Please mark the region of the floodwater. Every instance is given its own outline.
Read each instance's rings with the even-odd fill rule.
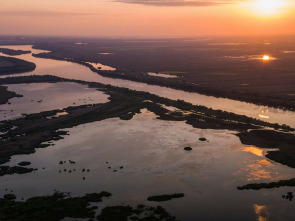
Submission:
[[[109,77],[103,77],[92,71],[87,67],[68,61],[61,61],[49,59],[36,58],[32,56],[32,54],[28,54],[24,55],[16,56],[15,57],[33,62],[38,66],[34,71],[28,73],[2,76],[0,77],[15,76],[40,75],[50,74],[48,75],[54,75],[60,77],[88,81],[99,82],[105,84],[133,89],[133,90],[149,92],[165,98],[184,100],[193,104],[200,105],[215,109],[219,109],[254,118],[273,123],[285,124],[295,128],[295,112],[288,111],[284,111],[280,109],[256,105],[224,98],[216,98],[211,96],[207,96],[196,93],[191,93],[165,87],[150,85],[126,80],[107,78]],[[47,51],[32,49],[32,46],[26,45],[14,45],[10,46],[0,46],[3,48],[26,50],[31,50],[33,54],[43,53],[46,53]],[[260,117],[262,112],[267,112],[267,117]]]
[[[14,166],[23,161],[31,161],[30,167],[39,169],[29,174],[14,174],[0,177],[0,197],[12,191],[19,201],[34,196],[51,194],[55,191],[71,192],[73,196],[102,191],[110,191],[113,196],[99,204],[98,212],[103,206],[127,204],[133,205],[142,204],[154,206],[161,205],[180,220],[188,221],[203,220],[257,220],[261,221],[274,220],[294,221],[294,203],[282,198],[287,192],[294,191],[294,187],[254,190],[238,190],[237,187],[250,183],[270,182],[294,178],[294,169],[269,160],[265,156],[267,150],[252,146],[243,145],[233,131],[223,130],[209,130],[194,128],[184,122],[159,120],[156,115],[144,109],[132,119],[127,121],[115,118],[89,123],[66,129],[70,133],[61,140],[51,142],[54,146],[38,149],[34,154],[13,156],[7,165]],[[295,126],[294,113],[231,100],[217,98],[124,80],[102,77],[84,66],[70,62],[36,58],[29,55],[15,56],[36,63],[37,67],[35,71],[19,75],[41,75],[48,74],[66,78],[99,82],[148,92],[173,99],[182,99],[192,103],[258,118],[271,122],[284,123]],[[8,118],[18,117],[23,113],[37,113],[45,110],[62,109],[52,118],[67,114],[62,108],[76,105],[108,102],[108,96],[99,91],[75,83],[64,82],[55,84],[48,83],[8,85],[9,89],[25,96],[11,99],[10,104],[0,105],[1,110],[6,109]],[[147,197],[154,195],[171,194],[173,193],[184,193],[186,197],[158,203],[146,201]],[[9,48],[26,50],[31,49],[31,46],[9,46]],[[179,111],[175,108],[163,106],[171,111]],[[183,147],[192,147],[192,151],[185,151]],[[207,138],[208,142],[199,141],[201,137]],[[31,50],[35,53],[40,53],[40,50]],[[72,165],[68,160],[75,161]],[[59,164],[60,160],[67,163]]]
[[[89,104],[105,103],[108,102],[108,96],[102,92],[92,88],[88,88],[87,86],[75,83],[69,82],[63,82],[59,83],[44,83],[22,84],[18,84],[6,85],[9,91],[13,91],[19,94],[24,96],[22,97],[17,97],[9,100],[9,103],[0,105],[0,121],[18,118],[25,114],[39,113],[44,111],[48,111],[52,110],[61,109],[71,106],[77,106]]]
[[[1,195],[12,190],[19,200],[38,195],[52,194],[55,189],[61,191],[70,192],[74,195],[80,195],[93,192],[108,191],[114,194],[109,200],[105,200],[100,206],[127,204],[136,205],[140,203],[155,206],[160,205],[181,220],[283,220],[287,221],[294,220],[294,202],[289,202],[281,197],[289,191],[293,191],[294,187],[255,191],[251,190],[245,191],[236,190],[238,186],[254,182],[266,182],[292,178],[294,174],[294,169],[272,162],[265,158],[265,150],[255,147],[242,145],[237,137],[229,131],[206,130],[194,128],[184,122],[177,122],[160,120],[152,113],[142,109],[142,114],[137,114],[132,120],[124,121],[117,118],[81,125],[68,129],[70,134],[62,140],[54,141],[55,145],[44,149],[38,149],[34,154],[18,156],[13,156],[8,165],[16,165],[22,161],[29,161],[33,163],[28,167],[39,168],[34,172],[29,174],[5,176],[0,178],[1,185],[0,190]],[[145,199],[152,195],[171,194],[173,193],[184,193],[186,197],[160,203],[150,202]],[[206,137],[209,142],[198,141],[200,137]],[[187,146],[193,147],[191,152],[182,149]],[[68,160],[75,161],[75,164],[70,164]],[[59,161],[67,161],[61,165]],[[86,172],[81,171],[86,168]]]
[[[110,66],[105,65],[98,63],[84,62],[89,64],[91,65],[95,68],[99,70],[110,71],[114,71],[117,69]]]
[[[178,76],[169,74],[158,73],[154,73],[151,72],[147,73],[148,75],[153,76],[165,78],[178,78]]]

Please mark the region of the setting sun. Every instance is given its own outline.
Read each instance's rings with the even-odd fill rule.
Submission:
[[[280,10],[284,4],[284,1],[282,0],[257,0],[255,3],[255,7],[256,9],[259,13],[268,15],[275,14],[280,12]]]
[[[266,55],[265,54],[262,58],[262,60],[267,61],[271,60],[270,59],[270,56]]]

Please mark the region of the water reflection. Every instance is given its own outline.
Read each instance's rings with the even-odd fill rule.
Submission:
[[[169,74],[158,73],[148,72],[147,74],[151,76],[153,76],[165,78],[178,78],[178,76]]]
[[[52,116],[46,118],[48,119],[57,118],[61,116],[68,115],[69,113],[65,111],[61,112],[59,112]]]
[[[103,53],[98,53],[96,54],[105,55],[113,55],[115,53],[111,53],[105,52]]]
[[[280,180],[287,179],[289,178],[284,176],[276,169],[277,165],[274,163],[265,158],[264,152],[267,151],[257,147],[241,147],[243,148],[239,148],[235,149],[238,150],[249,153],[240,164],[240,169],[234,173],[233,174],[233,175],[243,177],[244,180],[248,182],[269,182],[273,180]]]
[[[261,110],[261,106],[233,100],[229,99],[211,97],[195,93],[191,93],[164,87],[152,85],[125,80],[103,77],[93,72],[88,67],[71,62],[48,59],[35,58],[30,53],[25,55],[15,56],[15,57],[33,62],[38,66],[33,72],[21,74],[9,75],[2,76],[0,77],[15,76],[41,75],[48,74],[60,77],[80,80],[98,82],[115,86],[124,87],[139,91],[145,91],[162,97],[166,97],[174,100],[178,99],[186,101],[196,105],[202,105],[210,108],[222,110],[254,118],[258,118],[257,112]],[[262,120],[273,123],[285,124],[295,128],[295,113],[290,111],[285,111],[274,108],[268,108],[269,112],[269,118],[259,118]],[[47,51],[32,49],[32,46],[26,45],[14,45],[12,46],[0,46],[0,47],[13,49],[30,50],[35,54],[48,52]]]
[[[267,213],[267,207],[264,205],[262,205],[254,204],[254,210],[257,216],[257,220],[260,221],[267,221],[267,217],[266,219]]]
[[[262,108],[262,109],[259,115],[258,114],[259,118],[264,119],[269,119],[270,118],[269,114],[269,110],[265,108]]]
[[[282,51],[282,53],[286,54],[290,54],[295,53],[295,51]]]
[[[256,60],[269,61],[276,60],[278,59],[269,55],[245,55],[243,56],[223,56],[223,58],[235,60],[247,61],[252,60]]]
[[[276,179],[278,174],[275,172],[271,172],[270,168],[268,168],[273,166],[271,164],[265,165],[266,164],[261,165],[258,160],[257,164],[256,162],[253,164],[247,165],[247,167],[243,170],[248,171],[248,175],[247,173],[246,178],[247,176],[246,180],[250,182],[253,182],[263,180],[274,180]]]
[[[109,96],[100,91],[88,87],[84,85],[68,82],[62,82],[58,83],[44,83],[22,84],[18,84],[6,85],[10,91],[14,91],[19,94],[24,96],[15,98],[9,100],[9,103],[0,105],[0,121],[5,120],[18,118],[26,114],[39,113],[39,112],[65,108],[69,106],[76,106],[90,104],[103,103],[108,102],[108,98]],[[60,116],[64,113],[58,113],[56,117]]]
[[[99,63],[85,62],[86,63],[91,65],[95,68],[99,70],[110,71],[114,71],[117,69],[110,66],[104,65]]]
[[[246,147],[241,150],[247,152],[248,152],[253,154],[257,156],[263,157],[263,150],[256,147]]]
[[[22,161],[31,161],[31,168],[39,168],[33,173],[0,177],[1,186],[0,195],[5,194],[5,188],[12,190],[20,198],[26,198],[31,196],[51,194],[55,189],[77,195],[104,190],[111,192],[114,196],[103,205],[117,205],[123,201],[127,204],[150,203],[145,200],[150,195],[180,192],[185,193],[185,197],[179,200],[173,200],[165,203],[165,207],[181,220],[238,220],[242,221],[255,220],[257,214],[263,218],[263,209],[257,206],[257,212],[253,213],[253,206],[259,200],[260,205],[273,206],[278,210],[285,211],[293,211],[293,205],[281,205],[281,194],[277,194],[279,190],[253,191],[238,191],[236,187],[241,183],[246,184],[248,172],[242,170],[250,165],[250,170],[266,158],[242,151],[244,147],[236,151],[232,151],[232,147],[241,146],[239,139],[226,131],[197,129],[183,122],[178,122],[159,120],[157,116],[144,109],[141,114],[137,114],[134,118],[128,121],[123,121],[117,118],[81,125],[67,129],[70,135],[59,141],[53,141],[54,145],[49,148],[37,149],[36,153],[28,155],[13,156],[8,165],[15,165]],[[282,176],[293,176],[294,169],[278,164],[274,166],[260,168],[272,174],[278,172]],[[58,164],[62,160],[73,160],[77,164]],[[186,146],[190,146],[194,149],[189,153],[182,149]],[[200,142],[198,137],[206,137],[210,142]],[[91,171],[86,174],[82,172],[83,167]],[[259,174],[260,178],[264,181],[264,174]],[[232,175],[237,170],[242,172],[236,175]],[[284,220],[292,221],[292,217]],[[63,169],[74,171],[70,173]],[[276,180],[281,177],[277,175]]]

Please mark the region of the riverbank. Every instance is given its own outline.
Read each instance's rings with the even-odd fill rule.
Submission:
[[[115,71],[107,71],[99,70],[89,64],[87,60],[71,57],[71,55],[67,53],[66,57],[62,57],[57,51],[55,52],[36,54],[32,55],[39,58],[51,59],[74,62],[88,67],[94,72],[98,73],[100,75],[105,77],[122,79],[145,83],[151,85],[157,85],[171,88],[188,92],[192,92],[199,93],[204,95],[213,96],[219,98],[227,98],[240,101],[266,106],[277,108],[284,110],[295,111],[295,98],[291,96],[278,96],[262,93],[258,91],[252,92],[246,92],[248,91],[240,92],[239,90],[235,90],[226,88],[221,89],[220,87],[213,87],[201,85],[185,81],[183,78],[161,78],[153,76],[148,75],[147,73],[134,71],[126,69],[121,69],[119,68]],[[40,50],[44,48],[38,47],[33,47]]]
[[[30,62],[24,60],[11,57],[8,57],[0,56],[0,64],[3,62],[7,63],[1,66],[1,64],[0,67],[0,75],[13,74],[29,72],[35,70],[36,66],[34,63]]]
[[[95,88],[109,95],[109,102],[102,104],[87,105],[75,107],[69,107],[62,110],[69,114],[55,118],[49,118],[55,115],[61,110],[55,110],[27,115],[23,118],[9,121],[3,121],[0,127],[1,134],[1,156],[0,161],[2,164],[9,161],[10,157],[17,154],[27,154],[35,152],[36,147],[46,147],[42,143],[52,140],[58,140],[63,138],[62,136],[68,133],[63,130],[82,124],[117,117],[123,120],[131,120],[136,113],[140,113],[140,110],[145,108],[159,116],[159,119],[171,121],[184,121],[195,128],[227,130],[236,131],[242,143],[250,145],[260,146],[264,148],[278,148],[278,151],[271,152],[265,156],[269,158],[283,164],[294,167],[295,153],[293,146],[295,139],[294,133],[288,133],[294,129],[284,125],[272,124],[243,116],[218,110],[214,110],[201,106],[196,106],[180,100],[176,101],[160,97],[144,92],[140,92],[98,83],[64,79],[52,76],[32,76],[28,77],[21,77],[1,79],[0,84],[40,83],[43,82],[51,83],[64,82],[73,82],[87,85],[92,88]],[[175,111],[169,111],[166,106],[172,107],[178,109]],[[247,131],[251,128],[251,132]]]
[[[6,103],[11,99],[15,97],[21,97],[22,95],[17,94],[14,92],[9,91],[8,92],[7,87],[3,86],[0,86],[0,95],[1,93],[0,100],[0,104],[4,104]]]

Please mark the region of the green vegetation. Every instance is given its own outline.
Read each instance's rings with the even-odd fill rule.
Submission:
[[[157,201],[155,202],[168,201],[176,198],[180,198],[184,197],[184,194],[182,193],[173,193],[175,194],[167,195],[166,194],[164,195],[151,196],[146,199],[149,201]]]

